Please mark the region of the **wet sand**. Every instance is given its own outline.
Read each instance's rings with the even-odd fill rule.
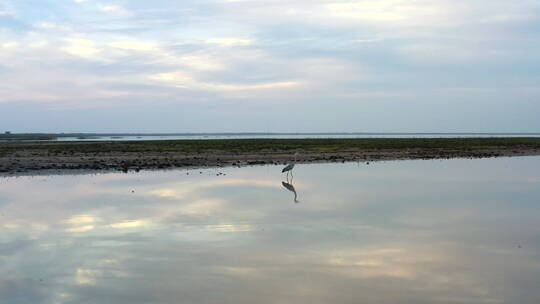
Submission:
[[[0,143],[3,152],[0,156],[0,174],[5,175],[21,173],[62,172],[78,170],[103,171],[121,171],[125,172],[152,169],[189,168],[260,165],[267,164],[281,165],[294,161],[294,153],[298,152],[296,163],[333,162],[368,162],[388,160],[468,158],[477,158],[540,155],[540,146],[534,142],[530,145],[504,145],[499,142],[495,145],[487,145],[485,140],[482,146],[453,147],[446,145],[438,146],[424,140],[421,145],[415,144],[410,147],[388,148],[388,139],[384,147],[372,146],[368,148],[343,146],[331,149],[307,146],[302,149],[302,144],[309,140],[294,140],[299,148],[291,149],[280,149],[278,145],[270,150],[266,148],[257,150],[245,142],[241,142],[245,151],[206,150],[200,151],[163,151],[166,144],[170,147],[171,141],[153,143],[151,147],[144,143],[145,151],[132,151],[134,145],[118,148],[118,143],[98,142],[99,149],[86,149],[87,146],[78,143],[57,145],[48,143]],[[326,143],[331,141],[319,140],[318,143]],[[464,139],[457,142],[470,141],[470,139]],[[423,145],[427,147],[414,147]]]

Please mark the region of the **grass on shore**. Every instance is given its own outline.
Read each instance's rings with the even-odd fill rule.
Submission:
[[[530,137],[508,137],[504,138],[358,138],[354,139],[332,138],[300,139],[226,139],[204,140],[175,140],[141,141],[89,142],[12,142],[0,143],[0,157],[21,150],[48,150],[49,152],[66,154],[77,153],[124,152],[178,152],[195,153],[216,151],[244,153],[268,151],[292,151],[296,150],[313,151],[379,150],[384,149],[398,150],[409,149],[441,149],[464,150],[503,149],[540,148],[540,138]]]

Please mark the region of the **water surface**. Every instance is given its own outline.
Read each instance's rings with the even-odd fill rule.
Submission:
[[[462,138],[495,137],[540,137],[540,133],[394,133],[380,133],[360,132],[356,133],[351,133],[220,133],[166,134],[149,134],[127,135],[102,135],[100,134],[84,136],[60,136],[51,141],[136,141],[159,140],[170,140],[233,139],[291,139],[314,138]]]
[[[158,171],[121,174],[46,176],[0,178],[0,303],[394,303],[540,303],[540,156],[476,160],[396,161],[388,162],[296,165],[292,181],[281,174],[278,166],[197,170]]]

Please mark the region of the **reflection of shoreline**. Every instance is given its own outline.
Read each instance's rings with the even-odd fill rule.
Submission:
[[[294,193],[294,197],[293,201],[296,203],[300,203],[299,202],[297,199],[297,193],[295,188],[292,184],[292,180],[291,183],[290,183],[283,181],[282,180],[282,185],[288,190]]]

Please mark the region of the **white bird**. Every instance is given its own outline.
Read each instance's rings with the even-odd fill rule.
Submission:
[[[294,155],[294,159],[292,163],[290,163],[282,169],[282,173],[287,172],[287,178],[289,174],[290,171],[292,177],[292,169],[294,168],[296,160],[296,158],[298,154],[298,152],[297,151]]]

